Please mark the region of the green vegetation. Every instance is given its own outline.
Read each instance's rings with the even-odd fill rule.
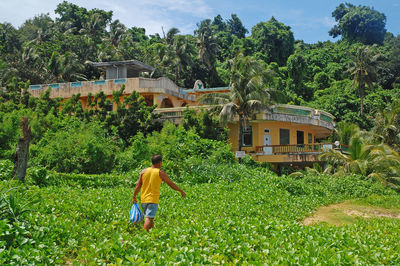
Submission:
[[[141,263],[302,264],[400,264],[399,219],[373,217],[366,219],[348,217],[339,213],[349,224],[335,228],[324,223],[306,227],[302,221],[323,206],[349,201],[355,204],[382,207],[398,213],[400,174],[399,84],[400,70],[400,39],[385,31],[385,16],[369,7],[340,4],[332,14],[339,23],[330,33],[343,36],[339,41],[308,44],[294,38],[290,28],[274,18],[256,24],[249,33],[235,13],[226,21],[220,15],[200,22],[193,35],[181,35],[176,27],[169,30],[163,35],[147,35],[144,28],[127,28],[112,16],[112,12],[96,9],[89,10],[64,1],[57,6],[57,20],[43,14],[27,20],[18,30],[6,23],[0,25],[0,264],[137,264]],[[276,176],[268,163],[258,163],[246,156],[239,165],[226,141],[226,129],[220,127],[220,119],[239,114],[243,127],[260,106],[268,106],[271,102],[299,104],[331,112],[336,118],[336,131],[329,141],[340,140],[342,152],[331,151],[322,155],[327,164],[290,175]],[[157,68],[151,77],[167,76],[180,86],[190,88],[198,78],[208,87],[231,86],[232,94],[211,96],[214,102],[225,104],[220,117],[207,111],[196,114],[188,109],[180,127],[167,122],[162,123],[138,93],[123,97],[124,87],[113,93],[113,101],[108,100],[103,92],[88,97],[88,108],[83,110],[78,94],[64,102],[49,97],[49,90],[36,99],[28,94],[29,85],[34,84],[99,79],[101,73],[86,62],[137,59]],[[189,197],[182,201],[170,190],[163,188],[155,229],[148,234],[139,227],[130,224],[128,216],[134,186],[141,169],[150,165],[149,158],[158,152],[164,155],[163,167],[174,182],[179,182]],[[32,132],[26,183],[12,180],[17,141],[21,138],[20,120],[28,117]],[[366,26],[362,35],[348,25]],[[117,107],[115,111],[107,110],[111,104]],[[369,31],[371,23],[378,26]]]
[[[101,78],[99,70],[91,66],[88,62],[137,59],[156,68],[151,77],[167,76],[181,87],[192,88],[195,81],[201,79],[207,87],[230,86],[231,80],[231,66],[229,61],[234,59],[238,53],[263,61],[275,74],[273,87],[283,94],[279,102],[306,105],[327,111],[335,115],[337,121],[357,122],[362,128],[372,128],[367,118],[375,116],[376,112],[385,108],[388,103],[399,97],[400,91],[398,80],[400,73],[400,38],[385,30],[386,19],[385,15],[367,6],[357,6],[350,4],[340,4],[331,14],[339,23],[330,31],[333,36],[343,36],[335,43],[329,41],[310,44],[295,39],[290,27],[272,17],[268,20],[257,23],[251,30],[246,29],[237,15],[232,14],[231,18],[225,19],[219,16],[199,22],[194,34],[182,35],[178,28],[171,28],[162,35],[146,35],[145,29],[136,27],[128,28],[117,19],[113,19],[113,12],[96,9],[90,10],[65,1],[57,6],[56,13],[59,17],[55,20],[44,14],[29,19],[18,29],[7,23],[0,24],[0,87],[9,93],[18,93],[23,87],[20,83],[39,84],[85,80],[93,80]],[[378,64],[366,64],[368,76],[363,77],[363,72],[355,72],[362,58],[362,51],[369,51],[365,59],[380,58]],[[350,85],[353,79],[358,86]],[[372,73],[376,74],[374,78],[369,78]]]
[[[271,89],[267,86],[271,84],[272,74],[259,60],[255,60],[248,56],[246,57],[240,53],[229,63],[232,65],[230,83],[231,89],[229,93],[212,93],[203,95],[199,98],[199,102],[209,104],[221,106],[219,117],[224,121],[233,121],[237,115],[239,118],[238,134],[239,138],[238,146],[240,151],[242,147],[242,133],[244,128],[248,126],[248,121],[257,113],[264,108],[268,108],[272,104],[271,93]]]
[[[383,43],[386,31],[385,27],[386,21],[386,17],[384,14],[377,11],[372,8],[365,6],[356,6],[349,3],[341,4],[332,12],[332,15],[338,23],[328,33],[335,38],[339,35],[342,35],[346,39],[352,41],[359,41],[365,44]]]
[[[172,191],[163,186],[160,201],[160,208],[156,221],[156,226],[148,235],[141,227],[130,224],[128,217],[134,181],[139,172],[124,176],[114,176],[115,183],[111,184],[108,177],[97,175],[98,185],[81,186],[85,176],[75,184],[61,184],[45,186],[17,186],[17,190],[2,193],[4,197],[18,198],[14,208],[18,208],[30,198],[40,194],[40,203],[34,201],[29,211],[21,214],[18,222],[3,219],[0,241],[6,241],[14,234],[15,240],[7,242],[7,249],[2,251],[1,264],[16,263],[47,263],[51,264],[112,263],[207,263],[309,263],[328,262],[333,264],[344,263],[379,264],[396,264],[400,261],[398,240],[400,220],[385,218],[356,219],[353,224],[341,227],[330,227],[325,225],[305,226],[301,221],[320,206],[373,195],[363,201],[390,208],[398,207],[399,195],[375,182],[360,180],[359,175],[339,178],[308,176],[302,179],[275,176],[261,168],[253,168],[236,165],[241,178],[232,183],[226,180],[234,179],[235,171],[219,168],[229,178],[214,183],[190,184],[185,181],[181,185],[189,196],[183,201]],[[12,184],[4,181],[1,185],[5,190]],[[72,179],[79,180],[73,175],[68,175]]]

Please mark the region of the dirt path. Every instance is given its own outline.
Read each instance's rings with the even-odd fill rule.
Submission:
[[[303,221],[303,224],[308,225],[312,225],[317,223],[324,222],[334,225],[340,225],[351,224],[355,222],[357,218],[370,218],[383,217],[400,219],[400,210],[387,209],[379,207],[373,206],[360,205],[349,202],[351,201],[347,201],[342,203],[326,206],[320,208],[311,216],[307,218]]]

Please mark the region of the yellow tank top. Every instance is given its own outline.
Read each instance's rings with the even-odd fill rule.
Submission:
[[[160,169],[156,168],[147,168],[145,172],[142,176],[141,200],[142,203],[154,203],[158,204],[159,201],[160,189],[162,181],[159,174]]]

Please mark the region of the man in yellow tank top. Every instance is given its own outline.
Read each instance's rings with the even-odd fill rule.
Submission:
[[[160,191],[162,180],[173,189],[180,192],[182,197],[185,198],[186,195],[184,191],[177,186],[174,182],[170,180],[165,172],[160,169],[162,165],[162,155],[154,155],[152,158],[152,167],[147,168],[141,171],[139,179],[135,187],[133,198],[133,203],[137,203],[137,195],[141,190],[141,204],[144,214],[145,218],[144,229],[147,231],[154,227],[154,220],[158,207]]]

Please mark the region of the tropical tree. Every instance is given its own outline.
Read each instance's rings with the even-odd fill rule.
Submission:
[[[333,135],[332,134],[333,141],[338,141],[341,143],[339,144],[349,145],[352,137],[357,135],[361,132],[359,127],[355,124],[343,121],[341,121],[335,127]]]
[[[273,100],[271,96],[274,95],[272,88],[267,86],[273,82],[273,72],[267,68],[263,62],[239,53],[231,62],[230,92],[225,94],[219,93],[215,93],[207,94],[199,98],[200,102],[208,104],[221,105],[222,108],[219,114],[221,121],[234,121],[238,116],[239,124],[239,135],[238,149],[241,150],[242,146],[242,131],[247,126],[253,115],[264,109],[269,107]]]
[[[53,53],[48,63],[47,70],[53,77],[50,81],[53,82],[74,81],[79,80],[86,80],[85,75],[81,73],[84,71],[84,66],[78,58],[76,54],[67,51],[64,55],[60,55],[54,52]]]
[[[378,113],[375,118],[375,125],[372,131],[375,133],[379,140],[393,147],[396,151],[400,152],[400,101],[396,101],[391,104],[388,109]]]
[[[170,29],[167,33],[166,35],[164,32],[164,40],[165,40],[167,44],[172,45],[173,45],[174,41],[175,38],[180,31],[176,28],[174,27]]]
[[[294,36],[292,32],[289,27],[278,21],[273,17],[269,21],[265,22],[261,22],[253,27],[251,33],[251,37],[254,41],[255,49],[258,52],[257,55],[260,59],[261,58],[268,63],[273,62],[277,62],[281,66],[285,65],[288,58],[294,51]]]
[[[358,134],[354,134],[351,138],[348,149],[344,152],[339,150],[329,149],[320,155],[320,159],[335,167],[334,173],[338,176],[348,174],[359,174],[365,177],[378,180],[388,185],[395,185],[400,183],[400,157],[398,153],[385,144],[377,144],[377,145],[365,143],[363,139]]]
[[[214,68],[215,58],[217,54],[219,46],[218,45],[213,30],[211,26],[211,20],[207,19],[198,24],[198,29],[194,32],[198,37],[198,42],[199,51],[198,56],[201,62],[205,64],[211,72]]]
[[[110,30],[108,34],[108,40],[116,47],[118,47],[118,45],[121,40],[124,36],[126,32],[126,28],[124,24],[120,23],[121,22],[117,19],[110,24]]]
[[[306,167],[305,166],[304,171],[298,171],[294,172],[289,175],[291,177],[297,178],[298,177],[303,177],[309,175],[318,176],[322,176],[331,174],[333,168],[332,166],[328,164],[325,166],[321,166],[320,164],[316,163],[314,163],[312,167]]]
[[[358,41],[367,44],[374,44],[376,43],[381,44],[384,40],[386,31],[385,27],[386,21],[386,17],[384,14],[377,11],[372,8],[365,6],[356,6],[349,3],[343,4],[342,2],[332,13],[332,15],[338,23],[329,31],[329,35],[333,36],[334,38],[340,35],[345,39],[354,42]]]
[[[172,48],[175,54],[175,58],[176,64],[175,63],[176,74],[175,72],[176,79],[176,83],[182,79],[185,78],[185,75],[190,67],[192,67],[193,63],[193,58],[195,53],[195,49],[194,45],[189,36],[185,36],[180,35],[176,36],[172,45]]]
[[[177,58],[171,46],[169,46],[165,43],[155,43],[147,47],[148,58],[146,61],[152,62],[150,63],[157,68],[152,74],[152,77],[166,76],[171,79],[175,81],[174,74],[177,63]]]
[[[372,50],[367,46],[363,46],[365,47],[360,47],[357,51],[355,56],[353,56],[353,62],[349,66],[348,70],[353,78],[353,85],[357,87],[361,103],[360,104],[360,114],[363,115],[363,100],[366,92],[365,90],[366,84],[371,91],[373,88],[373,83],[376,78],[376,72],[381,59],[381,55],[379,54],[374,55]]]
[[[5,53],[12,53],[13,51],[21,48],[21,44],[19,39],[17,30],[9,23],[3,23],[5,24],[0,23],[0,56],[2,56],[4,52]]]
[[[227,24],[228,29],[232,35],[234,35],[239,38],[244,38],[246,33],[248,33],[248,31],[243,25],[241,21],[236,14],[231,14],[231,19],[228,19]]]

